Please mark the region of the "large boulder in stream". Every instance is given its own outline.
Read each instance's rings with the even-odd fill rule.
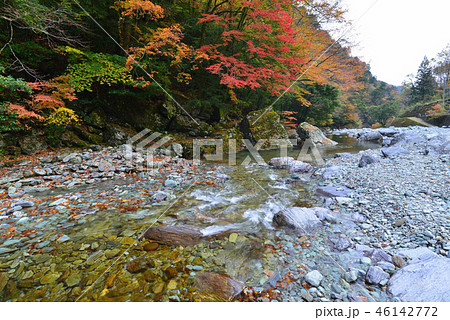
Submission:
[[[313,144],[318,145],[324,145],[333,146],[338,144],[338,143],[332,140],[327,138],[324,134],[319,128],[312,125],[306,122],[302,122],[304,123],[301,123],[297,130],[300,139],[303,141],[310,139]]]
[[[310,208],[305,208],[293,207],[282,211],[274,215],[273,219],[273,223],[279,227],[283,227],[301,234],[305,234],[313,229],[322,225],[314,210]]]
[[[201,232],[199,227],[190,225],[176,226],[172,226],[164,225],[166,226],[161,226],[149,228],[144,235],[145,238],[151,240],[174,246],[189,246],[197,244],[201,239],[203,235]]]

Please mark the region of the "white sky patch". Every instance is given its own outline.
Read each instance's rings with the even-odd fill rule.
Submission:
[[[425,55],[429,58],[433,58],[450,43],[450,0],[378,0],[377,4],[362,18],[357,22],[349,33],[349,37],[359,45],[352,50],[352,54],[359,57],[364,61],[370,64],[372,73],[380,80],[393,85],[401,85],[409,74],[415,74]],[[348,9],[347,18],[353,21],[357,21],[376,0],[342,0],[343,6]]]

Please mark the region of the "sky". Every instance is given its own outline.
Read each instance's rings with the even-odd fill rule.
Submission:
[[[352,50],[352,54],[359,57],[364,61],[370,64],[372,73],[380,80],[399,87],[409,74],[416,74],[418,68],[424,57],[433,58],[450,43],[450,0],[342,0],[342,4],[348,11],[346,17],[354,22],[353,26],[346,35],[358,45]]]

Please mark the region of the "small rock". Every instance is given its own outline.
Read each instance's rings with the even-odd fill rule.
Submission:
[[[146,251],[154,251],[158,249],[159,245],[158,243],[154,242],[150,243],[148,243],[144,245],[143,250]]]
[[[352,270],[350,271],[345,273],[344,277],[347,282],[352,283],[350,282],[355,282],[358,278],[358,272],[354,270]]]
[[[61,273],[54,273],[52,272],[47,274],[40,279],[40,283],[43,285],[52,283],[57,281],[56,280],[61,276]]]
[[[238,234],[237,233],[233,233],[231,234],[230,234],[229,238],[229,242],[235,243],[236,242],[238,238]]]
[[[175,290],[177,287],[177,282],[174,280],[170,280],[168,284],[167,285],[167,290]]]
[[[58,206],[65,203],[69,201],[68,199],[62,198],[60,199],[59,199],[55,201],[54,201],[50,204],[48,205],[51,206]]]
[[[406,263],[404,259],[400,256],[398,255],[394,255],[392,259],[394,265],[398,268],[402,268]]]
[[[388,279],[390,277],[388,273],[384,272],[382,268],[377,266],[373,267],[372,265],[368,270],[366,274],[366,282],[370,284],[380,284],[383,280]]]
[[[306,283],[307,281],[311,286],[316,287],[318,287],[323,279],[323,277],[321,273],[319,271],[315,270],[310,272],[305,276]]]
[[[74,273],[76,274],[71,274],[66,280],[65,282],[68,287],[72,287],[75,286],[79,284],[82,278],[81,274],[79,273]]]
[[[176,277],[178,273],[177,269],[174,267],[168,267],[168,268],[164,270],[164,272],[169,280],[170,279],[171,279]]]
[[[137,273],[142,272],[148,269],[148,267],[149,261],[145,259],[141,258],[137,258],[128,263],[126,267],[127,271],[128,271],[131,273]]]
[[[168,180],[165,181],[165,187],[172,188],[174,188],[178,186],[179,184],[179,183],[173,180],[168,179]]]
[[[405,218],[400,219],[396,220],[394,224],[396,227],[400,227],[406,223],[407,221],[407,219]]]

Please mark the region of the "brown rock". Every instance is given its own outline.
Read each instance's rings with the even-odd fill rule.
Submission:
[[[172,279],[172,278],[176,277],[177,273],[178,275],[178,270],[176,268],[172,267],[168,267],[168,268],[164,270],[165,273],[168,279]]]
[[[202,235],[199,228],[195,226],[186,225],[182,226],[165,226],[153,227],[148,230],[144,235],[146,239],[162,242],[169,245],[178,246],[185,246],[183,247],[194,245],[200,242]]]
[[[106,278],[105,283],[105,287],[108,289],[112,288],[114,285],[114,283],[116,279],[118,274],[116,273],[112,274],[111,274]]]
[[[394,265],[398,268],[399,268],[403,267],[406,263],[402,257],[398,255],[394,255],[392,259]]]
[[[143,250],[146,251],[153,251],[157,250],[159,246],[158,243],[154,242],[150,243],[148,243],[144,245]]]
[[[195,278],[197,290],[201,297],[203,301],[232,301],[243,291],[244,285],[240,282],[236,280],[225,274],[217,273],[213,273],[201,272],[196,274]]]
[[[148,267],[149,261],[145,259],[139,258],[134,260],[133,260],[127,264],[126,269],[131,273],[135,273],[142,272],[148,269]]]

